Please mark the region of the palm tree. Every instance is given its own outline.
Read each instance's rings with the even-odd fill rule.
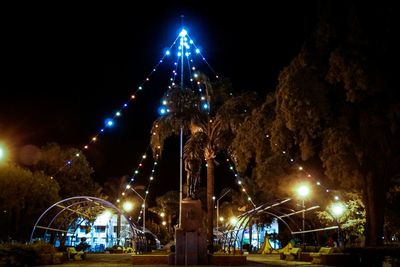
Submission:
[[[170,107],[171,112],[166,116],[160,118],[153,124],[151,144],[153,151],[159,151],[162,147],[165,139],[178,132],[179,126],[183,126],[186,133],[191,133],[185,145],[185,160],[194,160],[205,161],[207,165],[207,238],[209,246],[213,244],[213,215],[214,205],[213,201],[214,189],[214,164],[216,155],[228,148],[232,141],[236,131],[239,125],[257,103],[255,93],[246,93],[237,97],[231,97],[227,92],[230,86],[224,81],[212,85],[207,78],[202,77],[202,82],[205,86],[207,99],[210,109],[206,112],[202,111],[200,107],[200,98],[189,89],[177,92],[174,88],[169,91],[167,95],[167,102],[172,104]]]

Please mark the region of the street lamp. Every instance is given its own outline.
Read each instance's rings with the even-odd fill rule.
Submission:
[[[4,145],[0,143],[0,161],[2,161],[6,158],[7,154],[7,150],[5,146]]]
[[[216,224],[216,229],[217,231],[219,227],[219,223],[218,223],[220,219],[219,212],[219,200],[223,198],[226,194],[230,192],[231,189],[228,189],[222,196],[217,199],[216,204],[217,210],[216,219],[217,217]],[[221,216],[222,220],[223,222],[223,219]]]
[[[128,212],[132,211],[132,210],[134,206],[132,202],[128,201],[126,201],[123,205],[123,207],[124,211]]]
[[[146,217],[145,206],[145,200],[134,188],[130,187],[129,189],[131,189],[143,202],[142,206],[143,210],[143,233],[145,233],[145,221]]]
[[[302,240],[304,244],[305,242],[305,232],[304,234],[305,228],[305,206],[304,201],[305,203],[305,198],[309,195],[310,191],[309,187],[306,185],[300,185],[302,186],[298,187],[297,192],[300,197],[302,200],[302,207],[303,211],[302,212]]]
[[[343,215],[346,210],[346,207],[341,202],[337,202],[333,204],[332,204],[330,208],[331,214],[331,215],[336,221],[338,228],[338,244],[340,247],[340,241],[339,243],[340,237],[340,224],[339,220],[342,215]]]

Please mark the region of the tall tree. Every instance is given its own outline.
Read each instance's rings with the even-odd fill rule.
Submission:
[[[276,95],[277,99],[275,125],[271,141],[282,147],[284,141],[298,146],[302,158],[305,162],[313,157],[319,157],[325,170],[325,174],[337,188],[348,190],[359,190],[362,194],[366,209],[366,243],[370,245],[378,245],[382,243],[385,196],[390,180],[399,173],[400,153],[399,131],[400,121],[400,100],[395,92],[394,73],[387,63],[391,61],[390,57],[395,48],[391,43],[394,33],[390,18],[387,7],[378,5],[371,6],[367,3],[357,8],[351,4],[340,8],[336,5],[331,6],[328,13],[324,13],[313,37],[308,41],[299,54],[280,74]],[[281,139],[282,133],[289,130],[293,137]],[[337,19],[347,17],[346,23]],[[386,29],[385,33],[378,29]]]
[[[0,167],[0,192],[2,192],[0,196],[0,207],[1,211],[0,220],[0,226],[2,230],[0,233],[0,239],[5,241],[9,238],[20,241],[28,241],[32,229],[36,221],[45,210],[59,199],[58,193],[60,188],[57,182],[41,172],[32,172],[12,164],[2,165]]]
[[[83,153],[79,150],[74,148],[67,148],[61,147],[54,143],[52,143],[45,146],[41,149],[41,154],[39,162],[34,168],[37,170],[41,170],[48,175],[54,177],[60,185],[60,196],[63,198],[82,195],[96,196],[100,194],[100,186],[94,182],[91,176],[93,170]]]

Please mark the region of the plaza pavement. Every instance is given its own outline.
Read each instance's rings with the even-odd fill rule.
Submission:
[[[130,267],[134,266],[132,263],[131,254],[87,254],[86,259],[82,261],[69,261],[57,266],[64,267],[81,267],[85,266],[98,267]],[[241,265],[240,267],[246,266],[247,267],[262,267],[291,266],[317,267],[321,267],[325,265],[318,265],[312,264],[308,262],[290,261],[279,260],[279,255],[268,255],[252,254],[247,256],[247,265]],[[146,267],[162,267],[169,266],[171,265],[143,265]],[[42,265],[42,267],[55,267],[55,265]],[[211,267],[211,265],[206,265]]]

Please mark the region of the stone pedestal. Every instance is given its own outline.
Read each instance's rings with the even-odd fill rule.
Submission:
[[[182,202],[182,213],[181,228],[175,230],[175,265],[188,265],[207,264],[207,251],[206,234],[202,225],[202,213],[200,200],[184,199]]]

